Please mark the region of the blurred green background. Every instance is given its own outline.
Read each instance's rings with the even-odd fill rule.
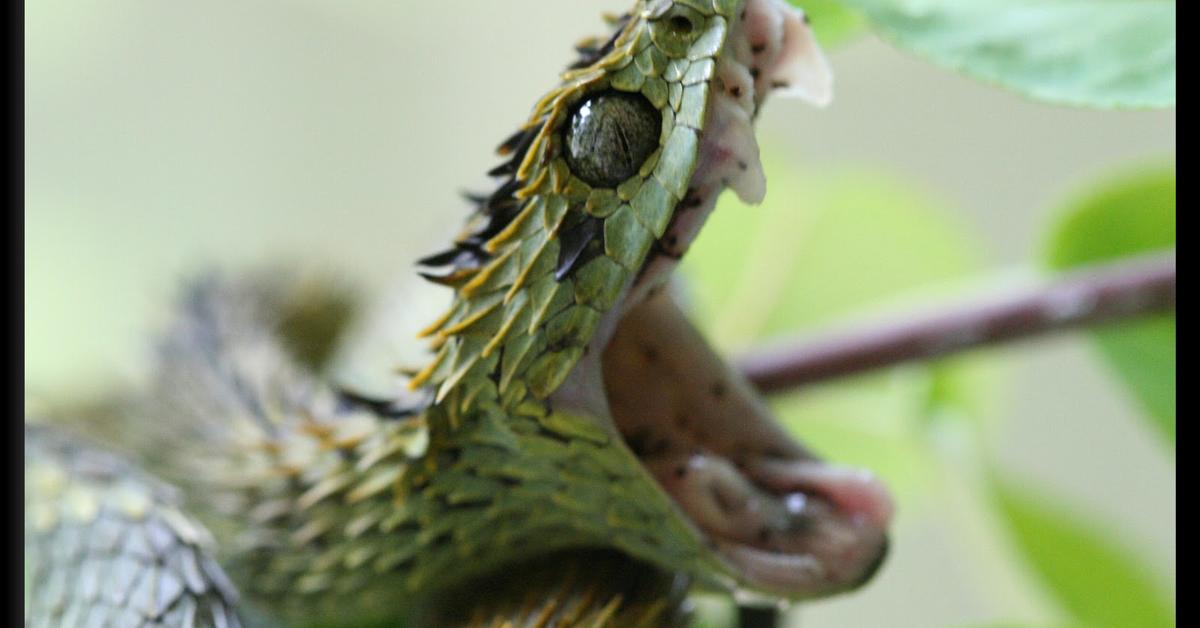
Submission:
[[[571,56],[571,43],[604,30],[597,13],[625,8],[625,2],[372,2],[365,0],[213,0],[203,3],[118,0],[102,3],[47,0],[26,5],[25,375],[31,395],[48,399],[92,395],[142,378],[153,330],[180,279],[201,268],[301,262],[335,270],[366,289],[383,290],[458,230],[467,209],[458,191],[487,188],[493,147],[513,130]],[[937,68],[866,34],[829,52],[836,77],[835,102],[825,111],[782,100],[766,106],[758,127],[770,183],[764,207],[745,207],[727,197],[688,262],[690,292],[700,318],[722,347],[733,350],[764,340],[1023,280],[1030,275],[1062,207],[1088,185],[1134,163],[1169,164],[1175,149],[1175,111],[1103,112],[1038,104]],[[900,509],[891,558],[879,577],[861,593],[803,606],[803,626],[1064,625],[1080,617],[1020,550],[1020,527],[1023,490],[1045,495],[1146,566],[1140,580],[1174,595],[1176,527],[1174,448],[1145,427],[1142,408],[1084,337],[1070,335],[827,386],[779,402],[786,421],[831,457],[876,469],[898,490]],[[1077,536],[1053,545],[1069,563]],[[1008,490],[992,491],[998,472]]]

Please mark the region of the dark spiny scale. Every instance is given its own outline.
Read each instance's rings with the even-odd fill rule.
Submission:
[[[435,267],[450,265],[458,261],[465,251],[459,248],[452,248],[417,260],[416,264],[420,266]]]
[[[507,155],[513,152],[519,146],[523,144],[527,144],[536,133],[536,129],[521,129],[514,133],[500,144],[500,146],[496,149],[498,154],[503,155]]]
[[[459,285],[469,278],[471,274],[486,262],[489,256],[474,243],[458,242],[456,248],[421,259],[417,264],[431,268],[442,268],[441,272],[423,271],[417,273],[427,280],[440,285],[455,287]]]
[[[468,191],[460,192],[461,197],[477,207],[482,208],[486,205],[490,198],[490,194],[481,194]]]
[[[575,50],[580,54],[582,59],[595,58],[599,58],[596,56],[601,47],[599,47],[594,45],[594,40],[589,40],[588,43],[576,45]],[[571,65],[568,69],[573,69]]]
[[[489,176],[497,177],[514,175],[537,134],[536,128],[521,131],[504,142],[498,151],[502,155],[507,156],[511,154],[511,158],[499,166],[488,172]]]
[[[573,265],[574,270],[586,267],[593,259],[604,254],[603,240],[601,236],[591,240],[577,257]]]
[[[497,205],[506,201],[512,201],[516,192],[521,188],[522,184],[519,180],[511,179],[502,185],[490,196],[488,204],[489,208]]]
[[[519,186],[519,182],[510,180],[489,196],[469,195],[467,199],[478,204],[476,211],[479,216],[486,216],[486,223],[455,242],[454,248],[439,252],[417,260],[417,266],[434,267],[451,267],[448,272],[441,274],[423,272],[418,274],[435,283],[453,286],[458,285],[462,271],[476,270],[491,259],[491,255],[482,248],[484,244],[510,224],[522,207],[514,195]]]
[[[432,391],[424,389],[405,394],[398,398],[377,398],[353,392],[344,388],[339,388],[336,392],[338,396],[338,411],[348,413],[356,410],[365,409],[383,418],[396,419],[412,417],[424,410],[432,401]]]
[[[520,206],[515,202],[506,202],[489,208],[490,209],[488,222],[483,229],[479,230],[470,236],[465,242],[473,245],[482,246],[509,225],[519,212]]]
[[[493,177],[498,177],[511,176],[515,174],[520,164],[520,159],[513,158],[515,159],[508,160],[495,167],[487,172],[487,175]],[[519,157],[523,159],[523,155],[518,154]]]
[[[470,277],[470,272],[465,272],[461,269],[454,268],[446,271],[445,274],[437,274],[430,272],[418,272],[418,275],[424,279],[438,285],[455,288],[466,282]]]
[[[520,200],[511,195],[507,196],[502,196],[490,197],[483,210],[488,213],[505,213],[511,216],[515,216],[520,210],[522,205]]]
[[[441,276],[430,273],[418,272],[418,276],[432,283],[442,286],[453,287],[458,284],[444,276]]]
[[[537,127],[527,130],[523,135],[521,140],[516,146],[513,152],[513,157],[512,162],[518,164],[524,159],[526,154],[537,136]]]
[[[491,256],[477,244],[469,241],[459,242],[459,255],[454,262],[457,269],[469,269],[473,270],[484,264]]]
[[[560,281],[570,273],[581,260],[581,256],[588,244],[595,240],[603,231],[603,220],[588,216],[572,226],[563,230],[560,235],[561,245],[559,256],[555,272],[555,279]]]
[[[491,216],[501,216],[506,225],[519,212],[521,204],[515,197],[516,191],[520,189],[520,182],[511,178],[494,192],[488,195],[472,195],[467,198],[477,204],[477,214]],[[493,228],[493,224],[489,224],[482,230],[477,230],[472,236],[476,235],[481,231]],[[459,242],[460,247],[464,243],[473,241],[471,236]]]
[[[574,70],[588,67],[611,52],[617,40],[629,19],[630,14],[624,14],[613,22],[614,33],[610,37],[603,45],[597,48],[585,47],[577,47],[576,49],[581,55],[580,59],[568,66],[567,70]]]

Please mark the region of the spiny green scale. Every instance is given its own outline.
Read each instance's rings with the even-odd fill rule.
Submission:
[[[670,570],[688,572],[709,584],[719,568],[630,453],[609,434],[580,417],[545,410],[541,403],[521,404],[516,412],[501,412],[494,382],[476,393],[466,412],[434,420],[426,431],[421,417],[399,420],[360,414],[331,417],[316,404],[314,416],[298,423],[285,441],[245,442],[236,450],[248,458],[232,464],[239,477],[216,480],[226,486],[243,486],[229,510],[249,520],[226,548],[230,572],[250,596],[287,621],[303,624],[317,619],[347,621],[394,618],[421,606],[434,594],[516,562],[564,548],[609,547]],[[468,389],[461,387],[449,396],[454,403]]]

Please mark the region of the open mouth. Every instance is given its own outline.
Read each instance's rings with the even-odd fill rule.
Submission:
[[[617,428],[633,452],[713,548],[752,588],[794,599],[817,597],[850,590],[868,581],[884,560],[892,504],[886,489],[868,472],[832,466],[813,456],[783,430],[748,383],[719,359],[685,318],[669,296],[662,294],[637,305],[622,319],[602,358],[608,404]]]
[[[749,204],[763,200],[765,185],[753,124],[769,92],[790,93],[819,106],[829,101],[832,78],[804,16],[782,0],[744,0],[717,61],[695,66],[708,84],[704,106],[691,102],[688,116],[704,116],[693,137],[699,141],[694,167],[684,187],[672,176],[672,198],[679,198],[662,228],[655,210],[653,233],[658,234],[635,276],[626,280],[616,304],[595,318],[587,348],[572,348],[574,365],[551,385],[539,386],[533,393],[556,407],[594,420],[619,436],[744,587],[789,599],[813,598],[853,589],[868,580],[884,560],[892,505],[887,490],[868,473],[827,465],[790,437],[777,423],[749,383],[724,363],[690,324],[662,288],[726,188]],[[591,94],[576,105],[562,139],[570,169],[602,189],[636,177],[637,166],[660,141],[661,112],[642,97],[610,89]],[[451,266],[449,274],[426,277],[452,286],[490,276],[478,268],[489,259],[486,245],[520,224],[515,217],[518,164],[525,162],[535,133],[525,129],[501,147],[510,160],[492,173],[510,179],[490,197],[483,197],[480,218],[455,249],[421,260],[424,266]],[[576,211],[580,219],[561,225],[555,280],[561,280],[607,246],[608,230],[598,219]],[[442,365],[439,358],[409,383],[420,386]],[[490,315],[487,307],[457,323],[461,327]],[[439,390],[449,391],[457,380],[445,375]],[[438,331],[449,319],[445,317],[424,333]]]
[[[886,531],[894,509],[887,490],[868,472],[831,465],[815,457],[782,429],[749,383],[720,359],[661,287],[697,234],[722,188],[730,187],[744,202],[759,202],[764,195],[764,181],[753,129],[758,107],[769,92],[783,88],[818,106],[828,102],[831,79],[828,68],[802,15],[777,0],[747,0],[740,20],[735,22],[716,72],[696,169],[686,195],[625,298],[625,308],[611,324],[614,329],[602,355],[600,368],[606,399],[592,403],[594,410],[606,406],[615,426],[633,452],[728,567],[750,588],[792,599],[819,597],[853,589],[870,579],[888,552]]]

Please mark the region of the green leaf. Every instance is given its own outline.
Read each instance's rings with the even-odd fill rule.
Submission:
[[[791,3],[804,11],[822,47],[829,49],[848,42],[865,31],[866,21],[862,13],[848,7],[839,0],[790,0]]]
[[[1095,331],[1094,335],[1101,350],[1117,372],[1134,393],[1164,438],[1173,446],[1176,438],[1176,328],[1174,315],[1165,315],[1151,320]]]
[[[1115,177],[1068,207],[1052,230],[1045,254],[1046,263],[1053,269],[1064,269],[1141,253],[1173,248],[1176,240],[1174,166],[1140,170]],[[1175,371],[1176,352],[1175,317],[1169,314],[1093,332],[1101,351],[1133,392],[1162,436],[1173,445],[1175,441],[1176,406]]]
[[[843,325],[853,316],[898,309],[900,303],[921,302],[950,282],[969,277],[981,267],[981,245],[939,202],[908,183],[872,171],[829,170],[800,175],[788,163],[767,153],[764,160],[770,189],[762,207],[745,207],[731,195],[723,196],[706,227],[682,263],[692,304],[709,338],[726,350],[762,342],[765,338]],[[929,437],[932,418],[977,418],[991,409],[998,374],[990,360],[969,356],[927,364],[911,365],[823,384],[771,400],[783,423],[815,450],[842,463],[867,467],[880,475],[903,502],[916,497],[921,486],[938,473]]]
[[[882,35],[899,47],[918,54],[936,64],[1045,102],[1104,108],[1170,107],[1175,105],[1175,2],[1165,0],[882,0],[844,0],[865,12]]]
[[[1120,543],[1088,525],[1085,520],[1057,506],[1062,500],[1032,493],[1028,488],[1009,482],[997,480],[994,484],[995,497],[1000,510],[1009,524],[1014,540],[1046,587],[1066,609],[1079,620],[1091,626],[1141,627],[1174,626],[1171,600],[1142,563]]]
[[[1108,177],[1100,184],[1066,207],[1052,230],[1046,252],[1046,261],[1052,268],[1063,269],[1161,249],[1174,248],[1176,240],[1176,188],[1174,164],[1165,166],[1145,168]]]

